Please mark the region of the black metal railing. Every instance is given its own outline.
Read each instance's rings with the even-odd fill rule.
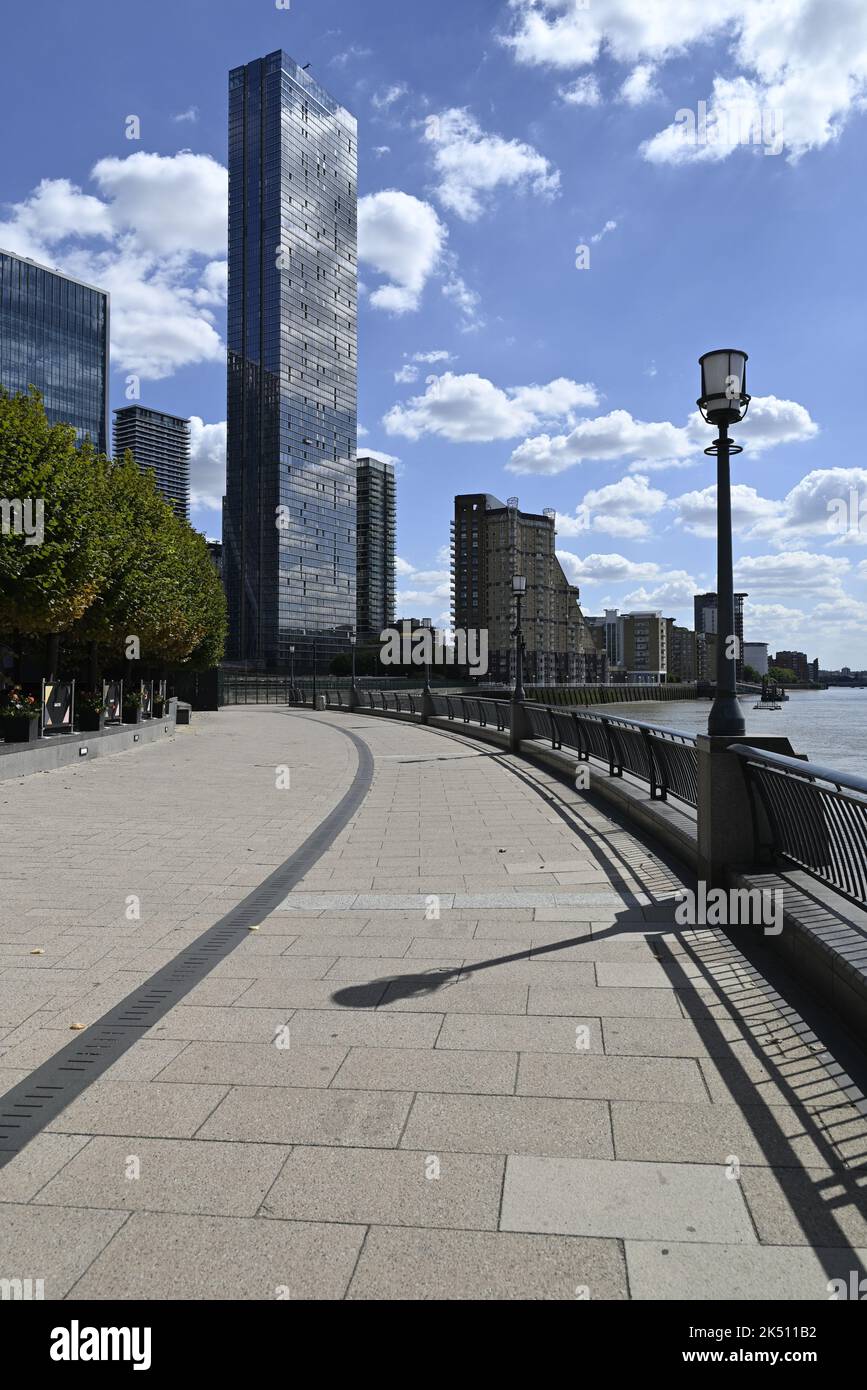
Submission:
[[[819,765],[738,744],[729,749],[741,758],[752,792],[764,810],[771,838],[769,844],[756,844],[757,855],[770,851],[774,856],[802,868],[813,877],[862,906],[867,906],[867,779],[829,769]]]

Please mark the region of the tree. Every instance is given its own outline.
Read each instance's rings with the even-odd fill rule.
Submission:
[[[744,679],[749,682],[761,685],[762,677],[758,670],[749,664],[745,664],[743,669],[744,675]]]
[[[769,675],[780,684],[785,685],[792,685],[798,683],[798,678],[794,671],[789,669],[775,666],[769,667]]]
[[[74,428],[65,424],[49,425],[40,394],[33,388],[26,394],[12,395],[0,386],[0,496],[3,506],[3,525],[0,540],[0,628],[49,637],[48,675],[56,674],[58,638],[83,616],[101,590],[108,566],[105,536],[107,513],[107,461],[86,442],[78,448]]]

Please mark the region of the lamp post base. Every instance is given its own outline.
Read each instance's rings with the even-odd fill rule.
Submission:
[[[721,736],[743,737],[746,733],[746,724],[740,702],[736,695],[722,694],[715,698],[708,721],[708,735],[713,736]]]

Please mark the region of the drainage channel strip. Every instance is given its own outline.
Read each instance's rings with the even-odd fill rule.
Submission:
[[[352,784],[340,802],[290,858],[192,944],[88,1028],[86,1035],[65,1047],[0,1098],[0,1168],[5,1165],[169,1011],[176,1005],[248,936],[250,929],[276,910],[294,886],[301,881],[359,809],[369,791],[373,775],[373,758],[367,745],[346,729],[339,730],[354,743],[359,760]]]

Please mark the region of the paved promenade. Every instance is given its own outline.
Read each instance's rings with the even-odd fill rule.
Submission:
[[[123,1037],[116,1059],[43,1124],[0,1171],[0,1279],[44,1279],[45,1298],[829,1299],[828,1281],[867,1273],[867,1122],[859,1072],[821,1010],[808,1020],[718,930],[673,927],[678,873],[592,802],[537,769],[474,740],[371,717],[253,707],[200,716],[171,742],[0,786],[0,1095],[50,1083],[52,1059],[103,1019],[237,907],[256,929],[204,966],[186,996],[160,995],[158,1021]],[[251,895],[270,879],[267,912]]]

